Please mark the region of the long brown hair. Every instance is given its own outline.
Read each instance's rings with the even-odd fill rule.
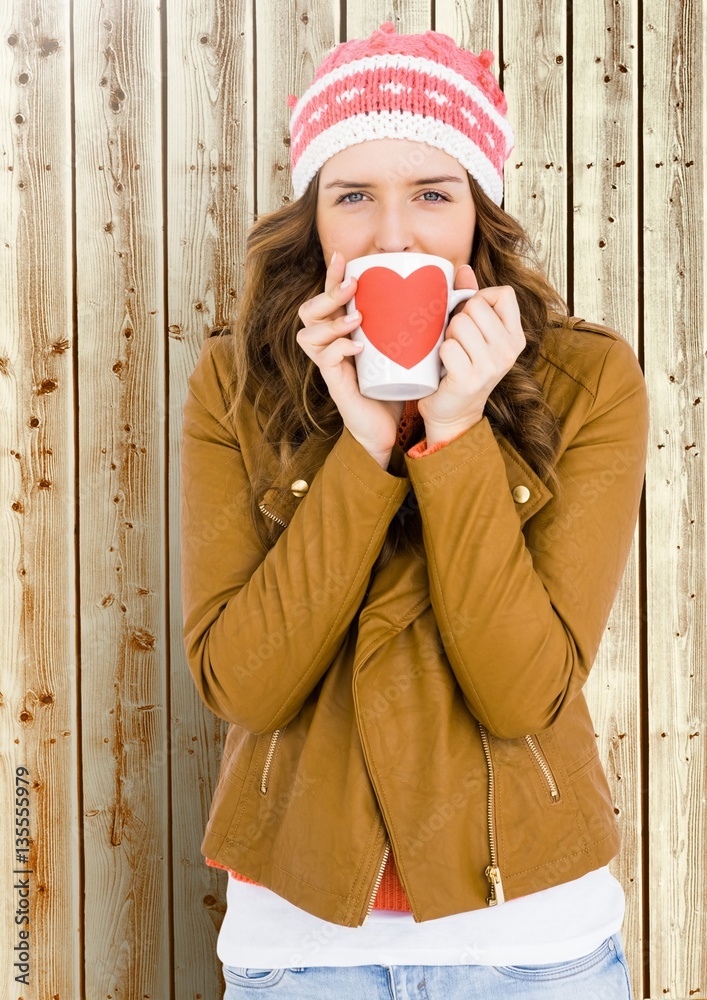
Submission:
[[[303,327],[298,311],[302,303],[324,290],[326,266],[316,228],[316,214],[319,173],[299,199],[257,220],[246,237],[245,287],[230,325],[233,357],[231,414],[247,403],[252,406],[264,441],[276,449],[283,472],[289,475],[298,446],[311,433],[334,442],[344,424],[318,368],[297,343],[296,334]],[[470,262],[481,288],[502,285],[514,287],[527,344],[514,365],[490,393],[484,412],[494,430],[507,438],[554,493],[560,490],[555,464],[560,438],[560,427],[532,373],[547,326],[570,314],[566,303],[542,274],[528,236],[518,222],[489,199],[472,177],[468,177],[477,217]],[[391,524],[374,570],[385,566],[399,545],[421,554],[420,515],[411,490]],[[256,467],[251,482],[251,517],[262,543],[271,546],[283,528],[257,508],[269,483],[263,467]]]

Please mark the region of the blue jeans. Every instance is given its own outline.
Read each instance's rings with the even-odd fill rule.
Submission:
[[[291,1000],[468,1000],[588,1000],[632,1000],[628,969],[620,935],[617,931],[591,953],[568,962],[523,966],[448,965],[444,966],[397,966],[369,965],[338,967],[315,966],[302,968],[258,969],[223,966],[226,989],[223,1000],[239,1000],[258,991],[266,991],[274,998]]]

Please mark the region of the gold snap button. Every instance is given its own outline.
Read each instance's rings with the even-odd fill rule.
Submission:
[[[291,491],[293,495],[299,497],[303,497],[307,493],[309,488],[309,484],[304,480],[297,480],[292,483],[291,487]]]
[[[518,485],[513,489],[512,494],[514,500],[518,503],[524,503],[530,498],[530,490],[524,485]]]

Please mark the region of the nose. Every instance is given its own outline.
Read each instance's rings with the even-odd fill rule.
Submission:
[[[386,209],[382,209],[376,223],[376,252],[382,253],[410,251],[414,246],[414,239],[408,228],[403,212],[396,205],[391,205]]]

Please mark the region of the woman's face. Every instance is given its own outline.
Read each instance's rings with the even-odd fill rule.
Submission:
[[[455,269],[470,262],[476,215],[467,173],[460,163],[448,154],[425,143],[402,139],[368,140],[348,147],[326,161],[320,171],[316,217],[316,225],[327,267],[335,250],[341,252],[346,260],[382,252],[417,252],[439,255],[453,262]]]

